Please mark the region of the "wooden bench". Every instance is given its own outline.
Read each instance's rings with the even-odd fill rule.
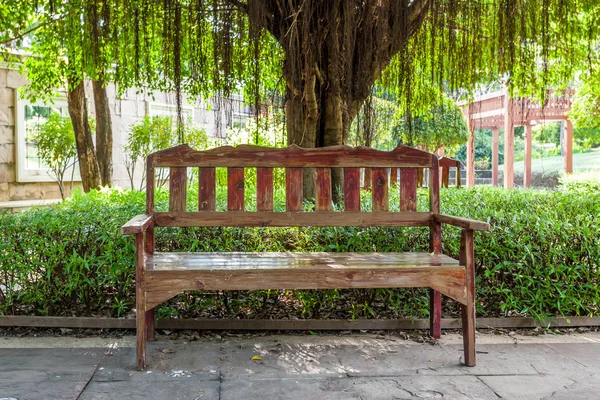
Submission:
[[[314,149],[303,149],[293,145],[285,150],[251,146],[223,147],[205,151],[196,151],[184,145],[150,154],[147,160],[147,210],[145,215],[136,216],[122,227],[123,234],[136,234],[136,292],[137,366],[143,370],[146,365],[145,342],[154,338],[154,308],[185,290],[227,290],[431,287],[431,334],[438,339],[441,333],[441,293],[461,303],[464,341],[464,363],[469,366],[475,366],[475,306],[473,234],[475,230],[490,230],[487,223],[440,214],[438,158],[430,153],[402,146],[390,152],[343,146]],[[360,226],[428,226],[430,231],[430,253],[167,253],[154,252],[154,227],[231,227]],[[442,222],[462,228],[460,261],[442,254]],[[169,212],[156,212],[155,207],[155,175],[158,168],[170,168],[169,187]],[[286,212],[273,212],[273,168],[286,168]],[[429,212],[417,212],[417,172],[418,168],[430,168]],[[227,167],[227,212],[216,212],[215,167]],[[303,212],[303,168],[314,168],[315,190],[315,212]],[[344,169],[343,195],[344,211],[332,211],[331,167]],[[255,212],[245,211],[244,186],[245,169],[256,168],[257,202]],[[360,192],[361,168],[370,168],[372,183],[372,212],[361,211]],[[197,211],[186,212],[188,168],[199,168]],[[389,210],[389,168],[400,168],[400,185],[391,187],[400,190],[400,210]]]
[[[456,188],[461,188],[461,171],[462,163],[458,160],[447,157],[443,157],[439,158],[439,166],[441,170],[441,186],[447,188],[449,187],[449,176],[450,168],[456,168],[455,183]]]

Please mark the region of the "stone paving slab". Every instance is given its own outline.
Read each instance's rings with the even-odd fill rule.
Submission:
[[[36,399],[75,399],[84,388],[104,356],[104,349],[61,349],[0,349],[0,398],[15,398],[19,400]]]
[[[266,335],[262,336],[224,336],[217,339],[173,340],[163,337],[147,346],[149,371],[141,372],[135,370],[135,352],[131,338],[119,340],[91,341],[94,345],[105,343],[106,348],[85,348],[80,340],[74,348],[19,348],[14,342],[0,349],[0,398],[31,399],[299,399],[413,399],[432,398],[455,399],[544,399],[571,400],[600,398],[600,343],[583,336],[580,343],[482,344],[478,346],[478,366],[473,368],[461,366],[462,346],[456,338],[434,344],[421,344],[391,336],[340,336]]]
[[[333,400],[360,399],[378,400],[405,399],[491,399],[497,398],[493,391],[483,383],[476,376],[439,376],[434,378],[425,376],[406,376],[394,378],[330,378],[326,379],[316,378],[254,379],[227,379],[223,381],[220,399],[225,400],[243,399],[252,400],[322,399]]]

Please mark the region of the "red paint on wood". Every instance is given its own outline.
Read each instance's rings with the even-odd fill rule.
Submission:
[[[286,207],[287,211],[302,211],[303,191],[303,172],[302,168],[286,168]]]
[[[360,168],[348,167],[350,168],[344,168],[344,201],[345,211],[360,211]]]
[[[244,211],[244,168],[230,167],[228,170],[228,189],[227,193],[228,211]]]
[[[257,168],[257,211],[273,211],[273,168]]]
[[[415,212],[417,209],[417,177],[418,173],[417,169],[413,168],[401,168],[400,173],[400,211],[408,211]]]
[[[330,168],[315,168],[315,205],[316,211],[331,211],[332,207],[332,193],[331,170]]]
[[[371,174],[372,178],[372,199],[373,211],[389,211],[388,186],[387,172],[387,168],[372,168]]]
[[[216,207],[216,191],[215,168],[211,167],[206,167],[202,168],[199,168],[199,192],[198,205],[199,211],[215,211]]]

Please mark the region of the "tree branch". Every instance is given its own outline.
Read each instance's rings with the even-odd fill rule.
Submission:
[[[78,10],[73,10],[57,18],[49,20],[30,29],[20,34],[2,42],[0,42],[0,45],[5,45],[13,41],[20,39],[29,34],[43,27],[50,25],[63,19],[72,14]]]

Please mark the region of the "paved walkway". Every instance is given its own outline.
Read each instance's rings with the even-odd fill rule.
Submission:
[[[478,334],[478,366],[473,368],[461,366],[462,349],[460,334],[445,335],[437,344],[421,344],[391,335],[365,335],[319,336],[301,335],[231,336],[169,340],[163,337],[148,346],[149,371],[135,371],[134,337],[118,339],[53,337],[0,338],[0,399],[223,399],[303,399],[415,399],[432,398],[457,399],[600,399],[600,333],[585,333],[573,335],[545,335],[536,337]]]

